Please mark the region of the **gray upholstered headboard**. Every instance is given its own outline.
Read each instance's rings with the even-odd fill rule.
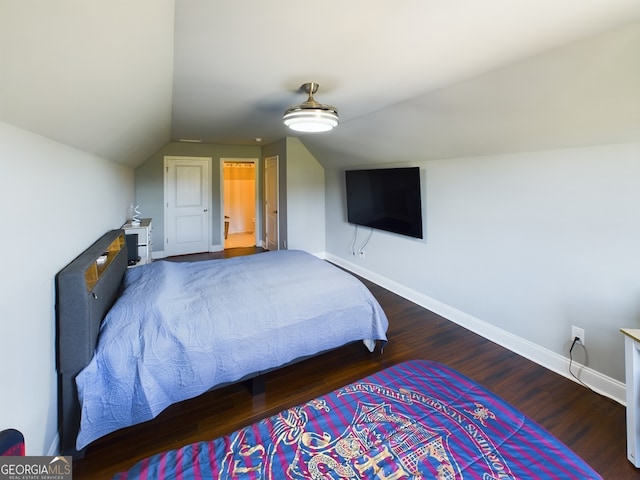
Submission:
[[[95,349],[102,320],[118,296],[123,277],[127,267],[127,253],[123,230],[112,230],[104,235],[56,275],[57,357],[58,385],[58,401],[60,448],[62,454],[77,457],[84,453],[76,451],[75,444],[80,422],[80,406],[77,396],[75,377],[91,360]]]

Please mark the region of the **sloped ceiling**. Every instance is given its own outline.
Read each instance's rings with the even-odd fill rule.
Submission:
[[[333,133],[298,135],[324,166],[384,163],[635,140],[640,140],[640,6],[639,0],[483,0],[350,0],[326,0],[320,2],[237,0],[93,0],[0,0],[0,119],[124,165],[137,166],[166,143],[186,138],[225,144],[266,144],[291,134],[280,122],[285,108],[306,99],[298,90],[301,84],[313,80],[321,85],[315,99],[338,107],[342,123]]]
[[[170,140],[171,131],[174,18],[174,0],[0,0],[0,120],[109,160],[131,166],[138,165]]]

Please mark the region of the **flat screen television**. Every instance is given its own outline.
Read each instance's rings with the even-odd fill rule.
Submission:
[[[346,170],[347,219],[349,223],[386,231],[417,238],[423,238],[422,204],[419,167],[404,167],[361,170]]]

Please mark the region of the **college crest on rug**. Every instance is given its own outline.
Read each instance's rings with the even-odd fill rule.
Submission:
[[[329,478],[359,479],[364,478],[396,479],[420,477],[447,479],[463,478],[462,469],[456,459],[456,452],[449,446],[452,436],[457,437],[455,444],[462,443],[466,444],[461,454],[484,460],[486,478],[513,478],[506,463],[488,438],[476,426],[474,420],[484,423],[485,418],[496,419],[495,415],[479,403],[473,411],[460,411],[434,398],[402,388],[394,390],[384,386],[361,382],[336,391],[337,398],[358,394],[380,397],[380,403],[358,403],[352,419],[344,418],[337,424],[348,424],[342,431],[337,431],[335,423],[326,420],[345,413],[334,412],[326,400],[315,400],[304,405],[287,410],[267,420],[263,426],[270,430],[271,444],[256,443],[253,429],[243,429],[233,436],[219,478],[232,478],[251,472],[257,473],[259,478],[278,478],[284,470],[290,479]],[[385,399],[407,405],[419,403],[426,408],[424,413],[427,417],[440,416],[440,427],[432,428],[433,418],[423,425],[422,420],[398,412]]]
[[[441,364],[422,360],[412,360],[394,366],[303,404],[214,440],[196,443],[142,460],[130,470],[115,477],[119,480],[136,478],[223,479],[235,478],[268,480],[345,479],[352,480],[366,478],[385,480],[432,478],[447,480],[474,479],[491,480],[525,478],[602,479],[583,460],[536,423],[498,397],[461,374]]]

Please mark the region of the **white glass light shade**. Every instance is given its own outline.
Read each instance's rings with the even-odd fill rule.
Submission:
[[[297,131],[310,133],[325,132],[330,130],[337,126],[339,122],[338,113],[332,110],[327,110],[316,108],[292,108],[287,111],[283,117],[284,124],[293,130]]]
[[[300,89],[308,94],[308,99],[301,104],[292,106],[286,110],[283,119],[285,125],[295,131],[311,133],[324,132],[331,130],[338,125],[339,121],[338,113],[335,107],[318,103],[313,99],[313,94],[317,92],[319,85],[313,82],[302,84]]]

